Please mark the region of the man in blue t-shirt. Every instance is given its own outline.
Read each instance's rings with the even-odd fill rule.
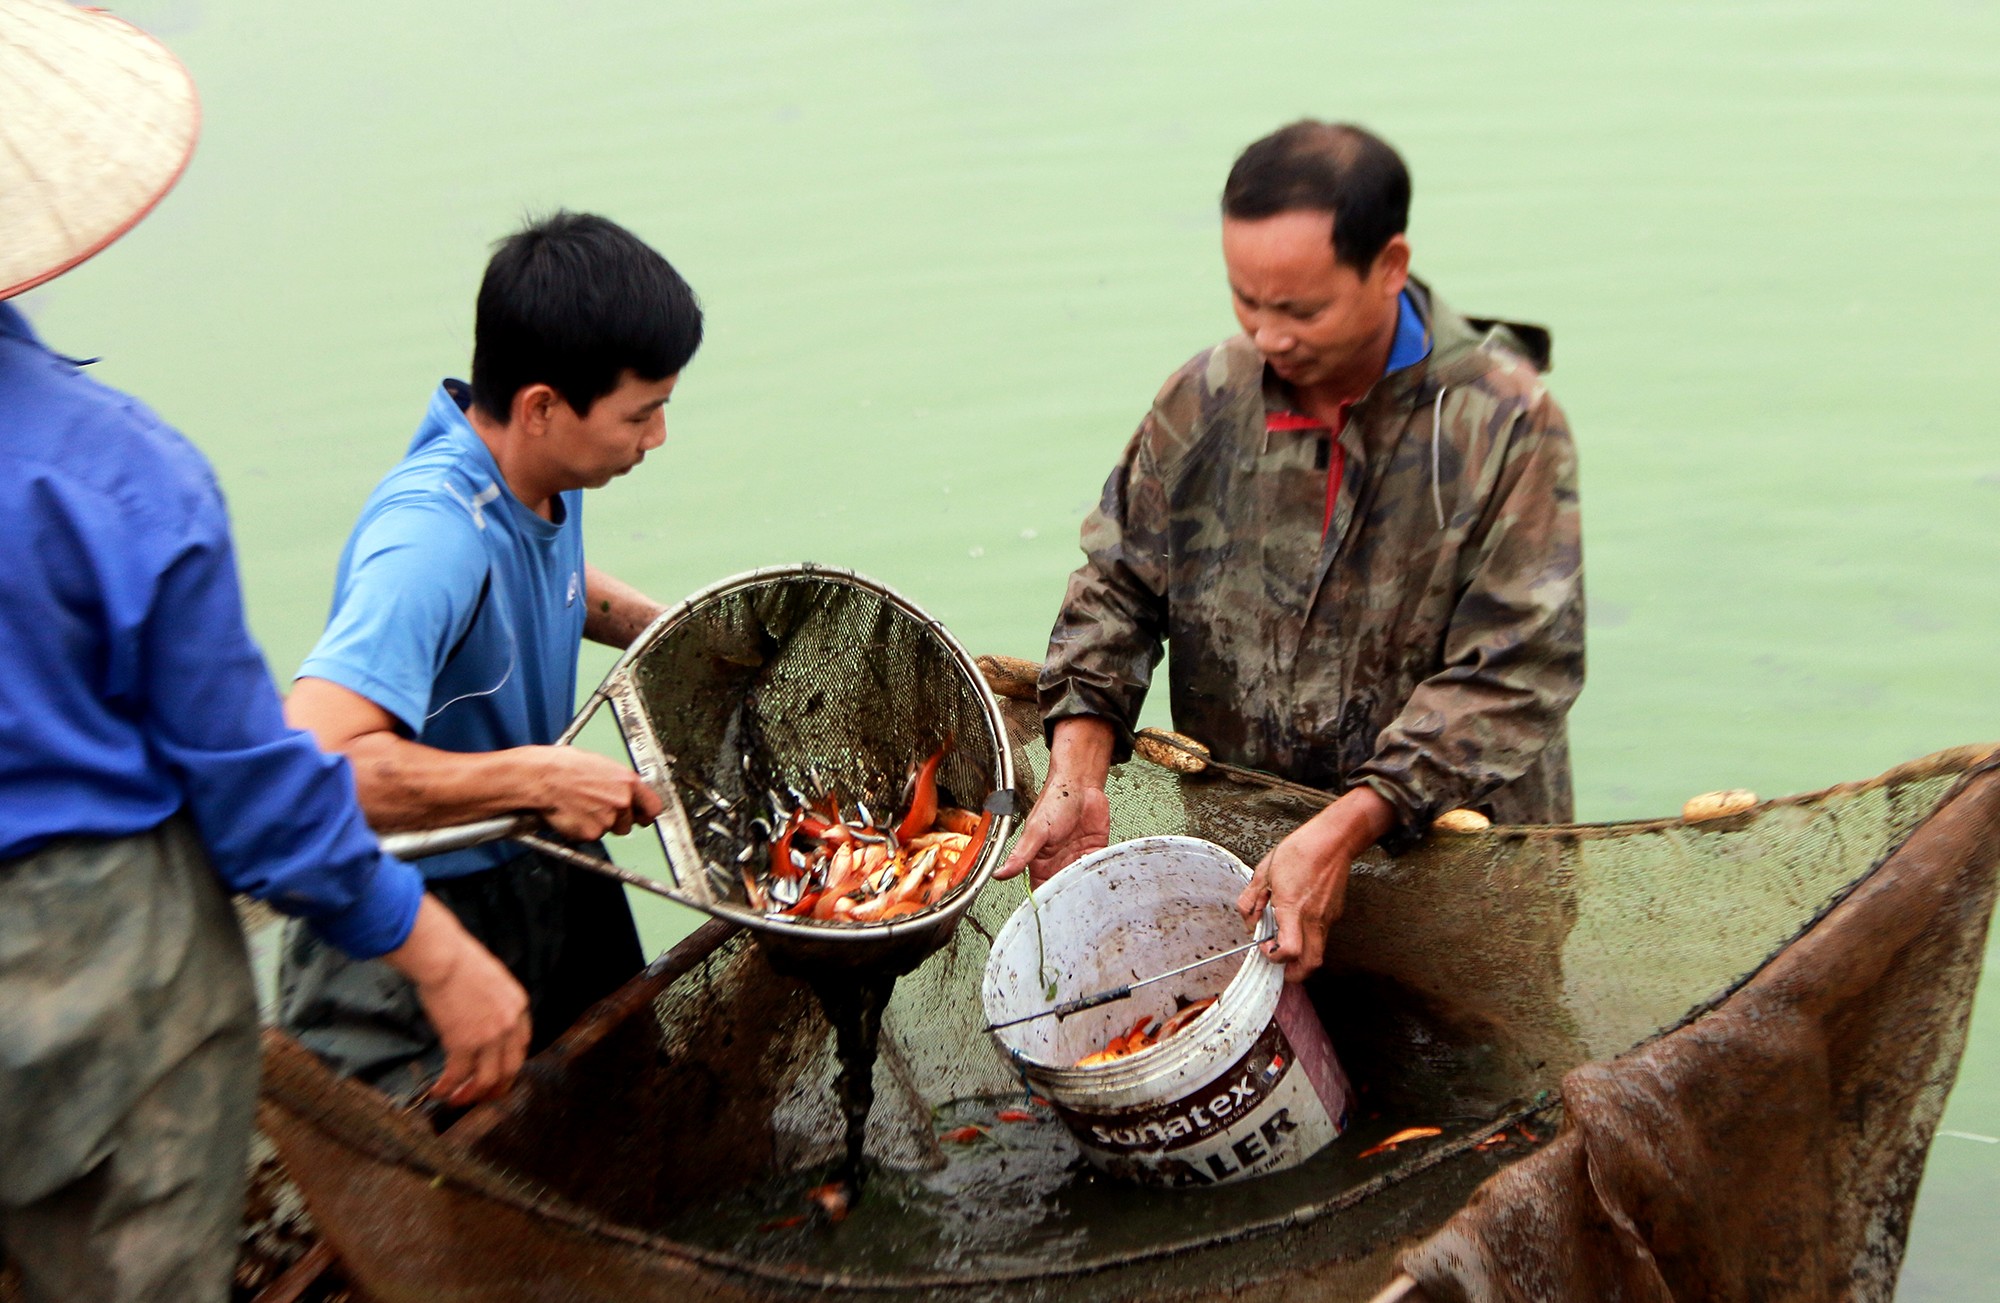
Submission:
[[[331,614],[323,637],[300,668],[287,717],[352,762],[362,807],[378,831],[441,827],[513,811],[533,811],[563,836],[586,843],[654,819],[660,801],[632,770],[601,755],[553,743],[573,712],[580,639],[625,647],[663,608],[584,561],[581,493],[632,469],[665,439],[663,409],[701,340],[701,313],[692,291],[662,256],[603,217],[560,213],[503,240],[488,266],[478,298],[471,386],[447,379],[436,392],[406,455],[372,493],[339,561]],[[528,989],[537,1050],[644,965],[623,887],[500,842],[423,861],[428,886]],[[281,966],[281,1025],[337,1068],[405,1098],[419,1091],[441,1066],[436,1039],[404,980],[378,964],[352,961],[297,927],[288,931]]]

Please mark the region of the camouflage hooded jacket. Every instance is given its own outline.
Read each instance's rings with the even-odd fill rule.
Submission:
[[[1352,408],[1340,436],[1291,410],[1290,393],[1241,334],[1193,358],[1164,385],[1081,530],[1086,562],[1072,576],[1039,684],[1045,722],[1082,714],[1105,717],[1129,734],[1166,642],[1175,727],[1207,744],[1217,757],[1336,792],[1366,782],[1393,805],[1400,823],[1384,844],[1406,847],[1446,808],[1483,808],[1499,822],[1568,821],[1572,809],[1565,715],[1583,684],[1585,635],[1575,454],[1563,415],[1538,376],[1548,357],[1544,332],[1459,317],[1413,278],[1408,292],[1431,337],[1426,359],[1386,375]]]

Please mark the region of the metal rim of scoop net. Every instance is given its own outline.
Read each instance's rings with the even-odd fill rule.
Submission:
[[[604,681],[609,684],[615,676],[629,678],[629,668],[650,648],[710,604],[744,590],[794,580],[832,581],[877,595],[903,615],[919,622],[945,647],[979,705],[992,744],[996,794],[1012,795],[1015,783],[1013,760],[1002,712],[974,658],[942,623],[890,587],[846,568],[807,562],[751,570],[719,581],[688,596],[657,618],[620,658]],[[815,941],[870,940],[936,929],[943,922],[953,922],[989,881],[1002,856],[1014,819],[1010,800],[1007,812],[997,811],[978,861],[958,888],[932,908],[881,923],[807,922],[761,914],[725,900],[686,901],[706,912],[758,930]],[[669,857],[677,886],[683,885]],[[620,727],[630,747],[631,733]],[[633,756],[643,769],[645,757]]]

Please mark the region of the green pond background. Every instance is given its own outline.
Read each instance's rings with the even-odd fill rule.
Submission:
[[[1739,785],[1770,795],[1856,778],[1945,745],[2000,738],[2000,460],[1988,373],[2000,348],[2000,9],[1989,2],[1213,4],[1183,0],[660,3],[283,5],[161,0],[120,10],[173,44],[200,82],[207,121],[200,151],[177,192],[118,246],[23,301],[54,347],[102,359],[96,374],[147,399],[208,451],[232,500],[253,627],[284,681],[316,637],[340,544],[367,490],[400,453],[436,380],[468,369],[474,291],[490,244],[527,213],[560,205],[606,212],[658,245],[703,295],[710,338],[674,397],[667,445],[587,507],[591,558],[665,600],[755,565],[810,559],[853,567],[898,586],[976,649],[1038,657],[1075,550],[1075,527],[1160,380],[1232,327],[1217,251],[1216,194],[1235,151],[1276,124],[1307,114],[1369,123],[1411,161],[1417,267],[1458,308],[1548,323],[1582,459],[1590,603],[1590,683],[1572,719],[1581,816],[1600,820],[1671,813],[1692,792]],[[2000,1003],[1989,990],[1929,1167],[1901,1291],[1906,1300],[1990,1298],[2000,1280]],[[686,920],[648,910],[648,941],[667,944]]]

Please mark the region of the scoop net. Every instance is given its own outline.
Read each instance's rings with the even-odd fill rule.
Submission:
[[[978,990],[991,934],[1024,897],[1017,883],[997,884],[976,898],[950,941],[901,982],[887,1011],[869,1145],[881,1173],[855,1215],[836,1227],[805,1214],[799,1192],[837,1156],[840,1129],[830,1037],[811,996],[726,926],[710,923],[538,1058],[506,1097],[435,1137],[273,1038],[263,1117],[351,1274],[375,1298],[1010,1298],[1369,1297],[1394,1271],[1397,1257],[1458,1212],[1479,1184],[1544,1146],[1561,1122],[1564,1074],[1694,1027],[1876,873],[1894,877],[1900,848],[1950,803],[1990,749],[1967,748],[1927,757],[1870,780],[1767,802],[1731,818],[1438,833],[1404,857],[1364,856],[1312,993],[1361,1098],[1348,1136],[1291,1172],[1216,1190],[1132,1192],[1084,1172],[1059,1125],[1000,1117],[1039,1111],[983,1030]],[[1111,772],[1112,839],[1178,832],[1209,838],[1252,864],[1319,807],[1305,796],[1133,762]],[[1930,1056],[1893,1137],[1919,1165],[1958,1058],[1991,895],[1994,815],[1982,809],[1986,835],[1963,850],[1952,943],[1924,953],[1932,1006],[1903,1033]],[[827,680],[801,676],[764,687],[775,705],[755,721],[687,699],[685,728],[722,754],[783,755],[840,756],[839,714],[809,708]],[[1003,714],[1022,788],[1044,777],[1048,760],[1032,703],[1008,700]],[[903,759],[950,726],[918,709],[884,722],[886,754]],[[739,658],[691,668],[728,681],[769,663],[755,628],[743,627]],[[1362,1156],[1394,1130],[1436,1126],[1438,1135]],[[872,679],[871,656],[846,659],[836,676]],[[874,633],[858,625],[834,646],[862,646]],[[1747,1091],[1747,1082],[1713,1081],[1704,1091]]]
[[[777,937],[788,952],[827,956],[857,949],[900,951],[905,969],[947,939],[959,913],[990,877],[1008,830],[1013,769],[999,708],[972,659],[940,624],[885,586],[845,570],[807,565],[753,571],[703,590],[663,615],[636,640],[595,694],[611,704],[636,765],[659,786],[670,773],[674,799],[656,826],[679,899]],[[943,806],[994,806],[1001,816],[960,886],[927,911],[887,924],[810,923],[773,915],[750,904],[747,880],[761,872],[777,825],[809,799],[889,816],[910,798],[903,788],[915,762],[935,752],[943,756],[934,778]]]

